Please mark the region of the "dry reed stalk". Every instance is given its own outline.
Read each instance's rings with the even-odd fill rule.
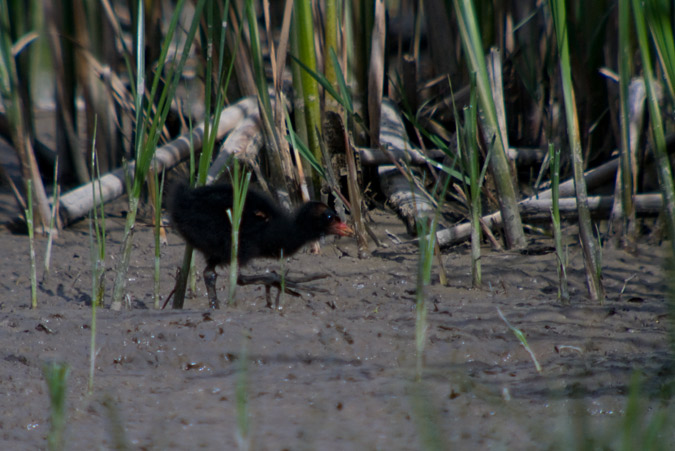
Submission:
[[[375,0],[375,14],[372,35],[370,61],[368,76],[368,107],[370,134],[370,143],[371,147],[376,149],[380,147],[380,123],[382,99],[383,97],[385,46],[386,28],[385,20],[386,10],[384,0]]]

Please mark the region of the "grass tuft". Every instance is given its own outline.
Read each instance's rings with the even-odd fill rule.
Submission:
[[[47,443],[49,451],[59,451],[65,449],[64,437],[66,425],[66,401],[67,387],[66,385],[69,372],[69,367],[66,363],[58,362],[48,362],[43,367],[43,374],[46,381],[49,394],[50,404],[50,429],[47,438]]]

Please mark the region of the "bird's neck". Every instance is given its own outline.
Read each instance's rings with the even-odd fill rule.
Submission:
[[[258,242],[261,247],[260,254],[269,257],[280,257],[283,250],[283,256],[290,256],[300,249],[304,244],[316,238],[303,229],[301,221],[296,216],[277,220],[270,222],[270,226],[264,231],[265,237],[259,237]]]
[[[287,230],[284,231],[282,243],[283,243],[284,256],[293,254],[308,242],[317,239],[318,237],[312,235],[311,231],[308,230],[301,216],[296,215],[287,225]]]

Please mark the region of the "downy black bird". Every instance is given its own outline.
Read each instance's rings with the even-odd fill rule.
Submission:
[[[339,218],[337,214],[325,204],[318,202],[309,202],[299,207],[292,216],[285,212],[266,196],[254,190],[249,190],[244,205],[239,232],[239,242],[238,259],[240,265],[245,265],[248,261],[259,257],[280,258],[282,251],[284,256],[289,256],[297,251],[305,244],[327,234],[350,236],[354,234],[353,230]],[[213,185],[190,189],[184,184],[180,184],[174,188],[169,208],[173,224],[186,241],[205,256],[207,264],[203,274],[211,308],[219,308],[215,285],[217,276],[215,270],[216,266],[229,264],[231,259],[232,229],[227,210],[233,208],[233,187],[228,184]]]

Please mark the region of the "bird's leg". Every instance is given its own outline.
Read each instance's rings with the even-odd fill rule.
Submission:
[[[219,309],[219,303],[216,292],[216,284],[217,274],[213,265],[207,265],[203,272],[203,276],[205,283],[210,304],[210,308],[215,309]]]
[[[265,288],[266,304],[267,308],[272,308],[272,304],[270,294],[271,287],[267,284],[265,284]]]

